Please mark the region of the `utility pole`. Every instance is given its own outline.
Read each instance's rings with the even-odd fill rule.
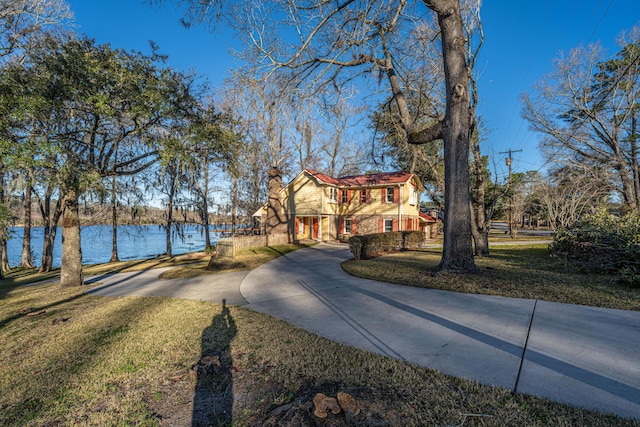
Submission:
[[[508,154],[508,157],[506,159],[506,164],[509,169],[509,189],[511,190],[512,184],[512,153],[516,152],[520,152],[523,150],[514,150],[510,149],[505,152],[499,152],[499,154]],[[513,193],[511,192],[509,200],[509,222],[508,226],[510,237],[515,238],[513,226]]]

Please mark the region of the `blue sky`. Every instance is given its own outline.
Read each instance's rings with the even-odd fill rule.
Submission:
[[[543,169],[544,163],[538,152],[538,136],[528,131],[528,126],[520,117],[521,105],[519,96],[551,70],[551,61],[562,51],[566,51],[578,45],[600,41],[612,55],[618,51],[615,42],[620,32],[640,23],[640,1],[632,0],[549,0],[536,2],[487,0],[482,7],[482,17],[485,34],[485,45],[477,66],[481,74],[479,85],[481,99],[478,112],[485,120],[490,133],[483,145],[483,150],[498,167],[498,178],[506,176],[505,154],[499,154],[510,149],[523,151],[513,153],[513,171],[518,172]],[[228,70],[234,68],[234,58],[227,52],[235,43],[229,31],[212,33],[201,27],[183,28],[178,21],[183,14],[168,0],[163,8],[154,7],[137,0],[112,0],[108,1],[68,0],[75,13],[77,30],[95,39],[99,43],[111,43],[112,46],[149,52],[149,40],[157,42],[161,52],[169,55],[169,63],[175,67],[187,70],[192,69],[208,78],[214,85],[222,82]]]

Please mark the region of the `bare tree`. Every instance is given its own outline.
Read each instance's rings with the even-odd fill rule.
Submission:
[[[319,108],[319,114],[328,127],[320,150],[324,166],[320,168],[330,176],[341,176],[360,173],[366,161],[363,148],[357,141],[357,137],[350,130],[354,129],[362,119],[361,115],[365,111],[364,106],[356,106],[353,101],[356,95],[355,89],[335,89],[323,94]]]
[[[622,197],[624,210],[640,210],[640,175],[638,171],[637,132],[637,106],[640,100],[640,28],[636,26],[623,41],[622,49],[615,58],[610,59],[599,44],[578,47],[556,60],[552,73],[536,85],[534,95],[524,95],[525,106],[523,114],[533,129],[543,135],[542,148],[555,160],[567,165],[595,164],[613,171],[615,189]]]
[[[291,110],[294,100],[291,92],[283,91],[283,81],[277,76],[273,76],[266,81],[260,81],[250,78],[247,73],[236,72],[233,77],[227,81],[226,107],[233,112],[238,122],[238,134],[242,135],[247,146],[242,154],[247,156],[238,159],[237,171],[247,167],[254,176],[250,181],[259,176],[258,183],[248,182],[255,195],[259,194],[263,183],[267,182],[268,200],[267,215],[272,226],[270,230],[275,233],[280,233],[287,224],[283,214],[280,193],[283,176],[290,172],[290,161],[296,150],[289,131],[290,126],[295,127],[295,121],[287,120],[293,117]],[[237,195],[236,188],[233,193]]]
[[[274,76],[266,81],[257,80],[244,71],[239,70],[225,83],[225,104],[227,109],[234,112],[240,128],[240,132],[249,142],[260,148],[262,159],[269,167],[287,169],[289,161],[295,152],[295,148],[288,133],[288,127],[296,124],[288,120],[293,116],[288,109],[295,107],[291,92],[284,91],[283,82],[278,76]]]
[[[320,154],[321,146],[319,137],[322,133],[321,126],[315,113],[315,106],[311,99],[300,97],[296,97],[293,103],[294,107],[283,111],[279,121],[284,125],[286,134],[292,146],[297,162],[297,166],[296,170],[302,170],[308,168],[317,169],[320,159]]]
[[[68,4],[63,0],[0,0],[0,61],[15,54],[24,59],[24,54],[37,42],[42,33],[59,29],[72,21],[73,14]]]
[[[595,175],[593,169],[586,167],[574,166],[572,167],[564,167],[554,172],[545,180],[538,183],[537,193],[543,208],[548,218],[550,227],[555,230],[559,227],[569,227],[584,215],[594,213],[605,203],[611,193],[611,188],[602,185],[603,180],[601,176]],[[599,171],[605,174],[606,171]]]

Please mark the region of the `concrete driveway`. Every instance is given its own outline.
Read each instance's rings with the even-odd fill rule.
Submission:
[[[240,283],[249,272],[245,271],[203,276],[185,279],[160,280],[158,276],[169,268],[158,268],[149,270],[88,277],[84,280],[88,284],[98,285],[86,292],[102,296],[159,296],[199,300],[221,303],[224,299],[228,304],[241,306],[247,303],[240,293]]]
[[[345,245],[320,244],[313,247],[295,251],[251,271],[243,280],[240,289],[248,308],[271,315],[337,342],[437,369],[444,373],[543,397],[573,405],[640,419],[640,313],[529,300],[456,293],[394,285],[351,277],[340,268],[340,262],[352,257]]]
[[[276,317],[337,342],[439,370],[444,373],[543,397],[573,405],[640,419],[640,313],[531,300],[455,293],[388,284],[349,276],[340,267],[341,262],[352,257],[346,245],[322,244],[292,252],[249,272],[231,273],[186,279],[158,280],[161,269],[88,278],[99,285],[87,292],[105,296],[162,296],[202,300],[239,305]]]

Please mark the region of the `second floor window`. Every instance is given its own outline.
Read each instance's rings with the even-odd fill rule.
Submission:
[[[338,190],[335,188],[330,188],[329,191],[329,201],[335,203],[337,203],[338,199]]]
[[[360,192],[360,203],[365,204],[365,203],[369,203],[370,199],[370,189],[362,189]]]
[[[418,203],[418,192],[416,188],[411,188],[410,202],[410,205],[417,205]]]
[[[393,187],[390,187],[386,189],[386,202],[389,203],[394,203],[395,199],[395,190],[397,190]]]
[[[341,203],[344,204],[348,204],[349,202],[349,196],[348,198],[349,191],[347,190],[341,190]]]

